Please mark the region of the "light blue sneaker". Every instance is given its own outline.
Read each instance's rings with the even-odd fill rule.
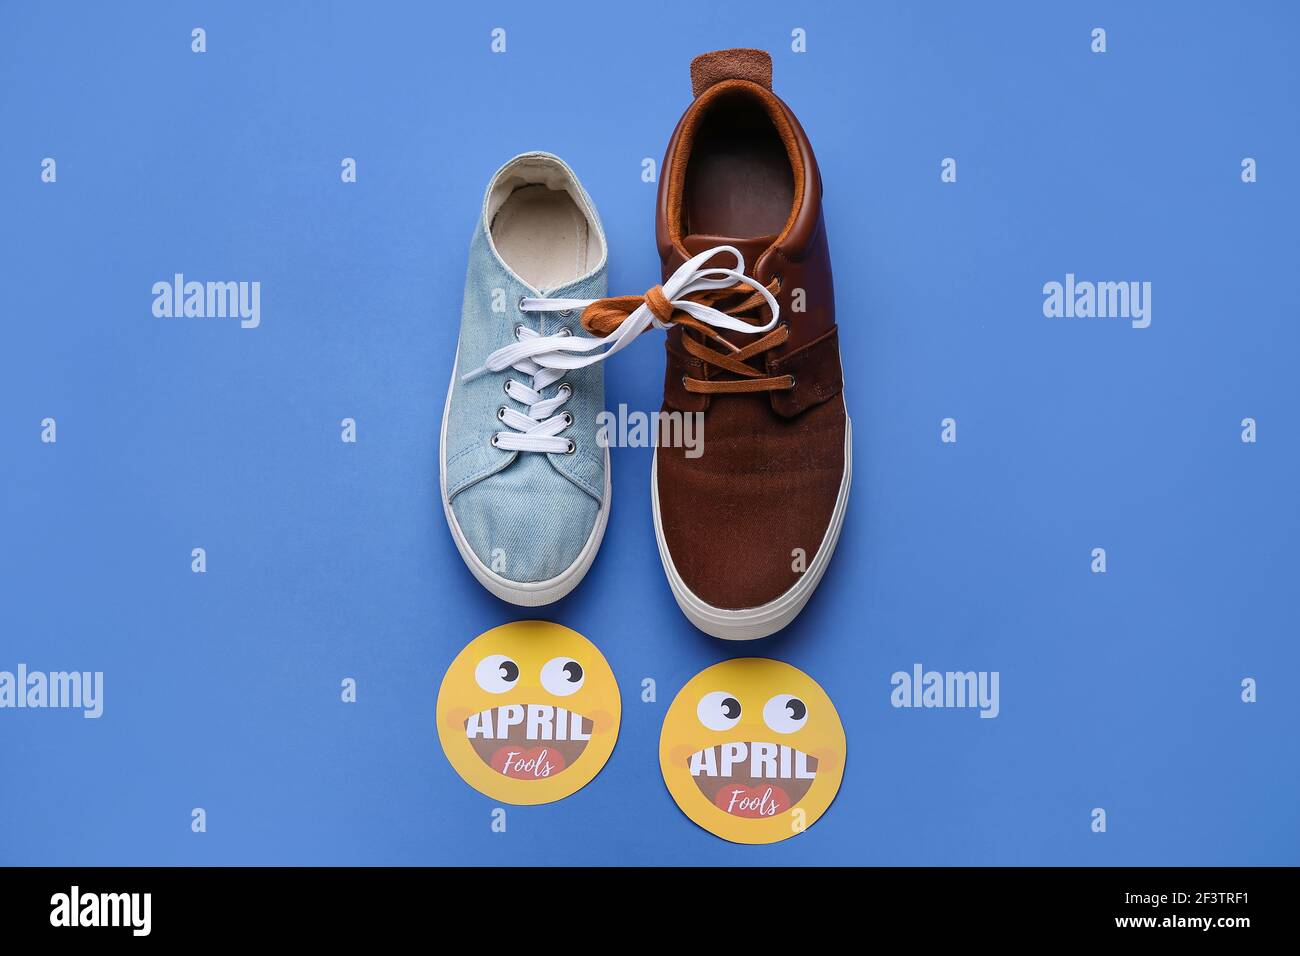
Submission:
[[[566,163],[551,154],[531,151],[511,159],[492,178],[470,248],[459,341],[441,428],[440,481],[444,510],[456,545],[472,573],[493,594],[516,605],[537,606],[560,600],[581,581],[593,561],[605,531],[611,500],[608,449],[597,441],[597,414],[604,409],[602,363],[577,361],[565,369],[537,363],[537,350],[549,343],[561,351],[594,347],[598,340],[583,338],[579,320],[582,305],[607,293],[605,236],[593,203]]]

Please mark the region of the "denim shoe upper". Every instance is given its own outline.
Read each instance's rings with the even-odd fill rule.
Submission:
[[[464,538],[480,561],[503,577],[516,582],[545,582],[573,565],[591,535],[605,497],[606,453],[597,440],[596,416],[604,407],[602,364],[572,370],[540,391],[545,398],[556,397],[567,384],[572,393],[557,413],[569,412],[573,421],[559,435],[573,442],[573,453],[508,450],[494,446],[493,436],[506,428],[499,417],[504,407],[528,415],[529,407],[505,393],[510,379],[532,387],[532,377],[516,368],[484,372],[465,382],[465,372],[482,367],[491,353],[518,340],[521,327],[541,335],[555,335],[562,329],[581,334],[578,314],[523,312],[519,303],[526,297],[591,299],[605,296],[608,287],[604,233],[591,201],[567,165],[548,153],[526,153],[511,160],[497,172],[488,188],[470,248],[455,372],[444,433],[445,492]],[[502,193],[532,181],[566,191],[586,218],[594,252],[585,271],[550,288],[534,288],[503,260],[491,231]]]

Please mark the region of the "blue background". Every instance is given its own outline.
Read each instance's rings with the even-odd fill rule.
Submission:
[[[0,862],[32,864],[447,863],[1300,864],[1296,612],[1300,399],[1297,383],[1297,13],[1294,4],[830,4],[657,2],[649,5],[238,3],[33,4],[4,0],[0,15],[0,223],[2,234],[0,669],[104,670],[105,713],[0,710]],[[453,547],[435,491],[438,426],[455,345],[469,238],[490,173],[517,151],[551,149],[573,164],[602,214],[611,249],[610,292],[639,292],[659,278],[653,235],[654,186],[640,181],[642,157],[658,159],[689,96],[688,60],[704,50],[744,45],[773,51],[776,89],[800,115],[822,162],[855,453],[854,491],[837,556],[811,604],[786,632],[749,646],[729,647],[694,630],[673,603],[656,554],[648,501],[649,450],[614,451],[612,519],[597,563],[574,594],[538,615],[498,602],[474,582]],[[721,658],[757,653],[790,661],[823,683],[849,732],[849,762],[838,801],[810,831],[775,847],[733,847],[690,824],[662,787],[655,753],[664,710],[686,679]],[[624,691],[623,732],[606,770],[561,804],[509,810],[506,834],[490,832],[492,802],[463,784],[439,751],[432,714],[438,681],[459,648],[492,625],[537,615],[577,628],[602,647]],[[913,666],[1001,672],[1001,715],[891,708],[889,676]],[[1083,279],[1152,281],[1153,324],[1044,318],[1042,285],[1070,272]],[[152,317],[150,285],[172,277],[262,282],[262,324]],[[608,366],[607,403],[649,410],[661,401],[662,347],[649,339]],[[357,158],[359,182],[340,183],[341,157]],[[358,679],[359,702],[339,702],[342,677]],[[940,419],[958,420],[958,444],[940,443]],[[207,548],[208,573],[190,573],[191,548]],[[40,443],[43,417],[58,419],[58,444]],[[1240,702],[1244,676],[1259,680],[1259,703]],[[1090,53],[1092,27],[1107,28],[1108,53]],[[190,832],[190,808],[207,809],[208,833]],[[939,162],[958,159],[958,183],[940,183]],[[1242,157],[1258,159],[1259,182],[1241,183]],[[1108,573],[1089,572],[1094,546],[1108,550]],[[1092,807],[1108,810],[1108,833],[1090,832]],[[1239,440],[1244,416],[1258,420],[1258,444]],[[192,27],[207,29],[208,53],[190,52]],[[357,444],[340,442],[341,418],[357,419]],[[58,183],[39,181],[45,156],[58,160]],[[507,29],[508,53],[488,51],[496,26]],[[807,29],[807,53],[790,52],[792,28]],[[658,702],[640,702],[642,678],[658,681]]]

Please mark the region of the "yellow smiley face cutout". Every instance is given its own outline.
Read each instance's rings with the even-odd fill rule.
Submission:
[[[475,638],[452,662],[441,685],[435,710],[441,746],[455,770],[472,787],[495,800],[518,805],[542,804],[562,799],[589,783],[605,764],[614,747],[620,725],[621,703],[618,687],[608,663],[593,644],[576,631],[550,622],[526,621],[502,625]]]
[[[771,659],[749,658],[720,662],[689,680],[670,706],[661,731],[660,762],[664,782],[681,810],[699,826],[731,842],[750,844],[774,843],[796,835],[816,821],[832,803],[842,780],[846,754],[846,736],[832,701],[815,681],[793,666]]]

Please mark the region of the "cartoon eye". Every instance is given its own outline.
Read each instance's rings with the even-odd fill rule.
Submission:
[[[806,723],[808,714],[806,705],[800,698],[787,694],[780,694],[771,698],[764,707],[763,716],[767,726],[778,733],[789,734],[800,730]]]
[[[705,695],[700,701],[697,707],[697,717],[706,728],[716,731],[725,731],[735,726],[741,715],[741,705],[734,696],[724,691],[716,691]]]
[[[516,662],[505,656],[500,654],[487,656],[475,668],[475,679],[479,686],[487,692],[496,694],[505,693],[514,687],[519,677],[519,668]]]
[[[550,693],[557,696],[567,696],[573,694],[583,686],[585,675],[582,666],[575,660],[565,657],[556,657],[547,662],[541,670],[541,681],[544,688]]]

